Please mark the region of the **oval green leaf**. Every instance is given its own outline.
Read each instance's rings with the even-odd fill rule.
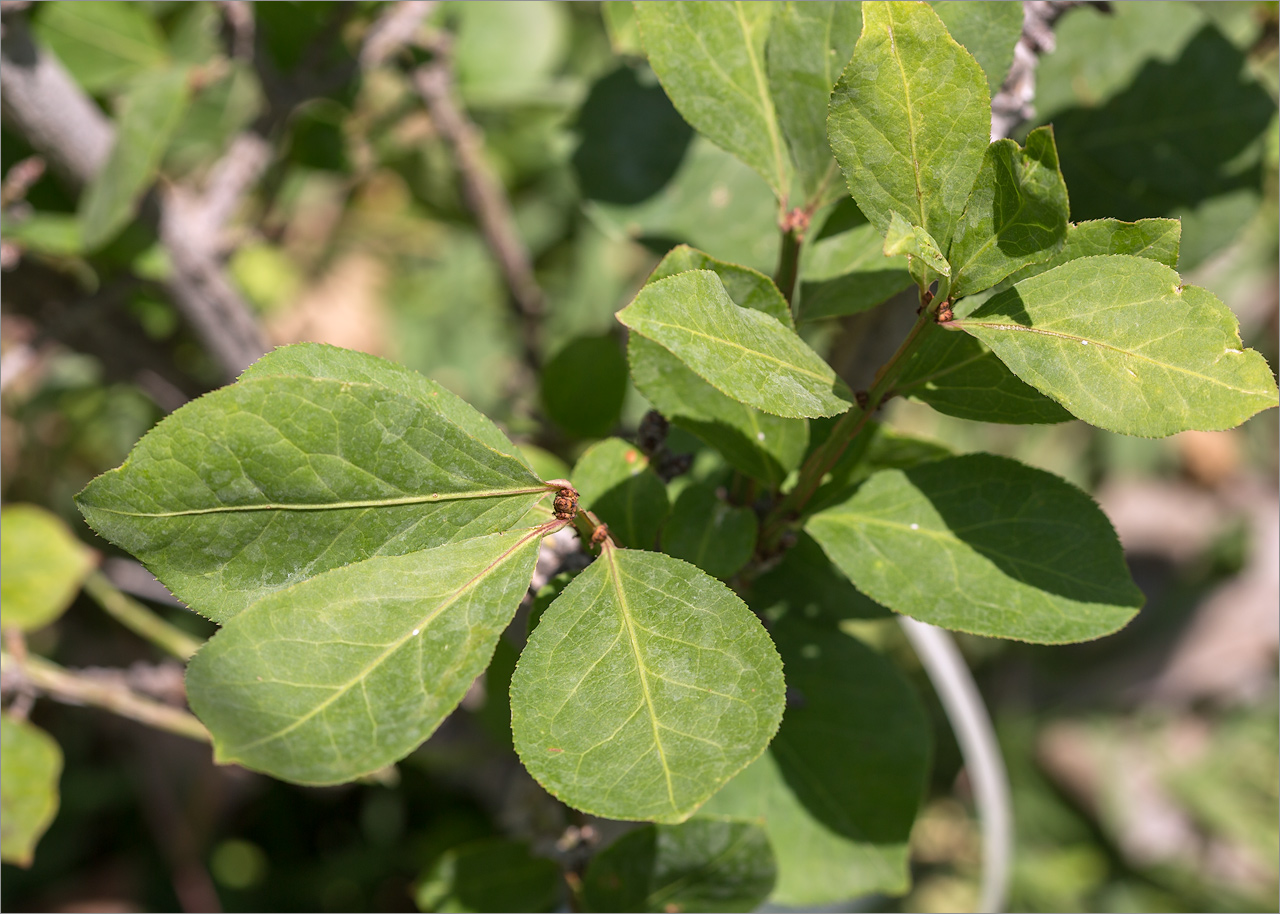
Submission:
[[[69,607],[95,564],[93,552],[75,537],[62,521],[50,512],[34,505],[18,504],[0,508],[0,627],[31,631],[53,622]]]
[[[675,825],[649,825],[627,833],[593,858],[583,878],[583,894],[587,910],[601,912],[747,912],[756,910],[772,891],[776,876],[773,850],[763,829],[754,823],[696,820]]]
[[[191,707],[212,733],[218,762],[236,763],[295,783],[317,785],[347,782],[403,758],[430,735],[489,663],[496,641],[511,620],[530,583],[542,532],[534,529],[480,537],[399,556],[379,556],[322,574],[260,600],[227,623],[189,662],[186,683]]]
[[[887,470],[874,474],[847,501],[811,516],[805,528],[860,591],[892,610],[944,627],[976,634],[1041,643],[1068,643],[1099,638],[1124,626],[1139,610],[1144,598],[1131,579],[1111,523],[1088,495],[1056,476],[1005,458],[977,453],[924,464],[905,470]]]
[[[741,307],[760,311],[775,318],[787,327],[794,327],[791,311],[785,299],[771,279],[760,272],[749,267],[718,260],[695,248],[682,244],[668,252],[646,280],[647,285],[680,273],[692,270],[710,270],[720,277],[726,291],[733,302]]]
[[[786,200],[791,187],[792,169],[765,73],[765,44],[773,11],[771,2],[658,2],[635,4],[635,14],[649,62],[675,107],[693,127],[763,176],[780,200]]]
[[[1181,234],[1181,221],[1177,219],[1152,218],[1129,222],[1112,219],[1101,219],[1069,225],[1064,246],[1046,261],[1026,266],[1009,277],[1009,282],[1016,282],[1044,272],[1071,261],[1085,257],[1103,255],[1131,255],[1155,261],[1176,269],[1178,265]]]
[[[853,54],[833,92],[829,106],[828,135],[853,197],[872,224],[884,235],[894,211],[925,229],[945,252],[980,167],[990,134],[990,100],[985,75],[976,60],[951,38],[941,20],[926,4],[909,2],[865,2],[863,6],[863,30]]]
[[[763,751],[775,732],[783,711],[784,687],[778,654],[757,618],[725,585],[686,563],[661,554],[606,548],[600,558],[579,575],[546,611],[524,651],[512,681],[512,723],[515,746],[526,768],[550,793],[575,808],[603,817],[673,823],[685,820],[724,783]]]
[[[542,912],[553,910],[564,889],[560,866],[553,860],[532,855],[528,844],[502,839],[485,839],[446,850],[424,875],[414,890],[414,900],[420,911],[481,912],[506,911]]]
[[[631,303],[616,315],[624,325],[664,347],[715,388],[737,401],[775,415],[792,418],[835,415],[847,411],[853,401],[852,393],[820,356],[787,327],[762,312],[737,306],[714,271],[692,270],[646,285]]]
[[[261,596],[322,572],[379,554],[401,554],[513,528],[548,490],[500,433],[452,394],[405,369],[337,349],[305,347],[246,372],[242,380],[182,407],[145,435],[122,466],[91,481],[76,501],[91,527],[144,562],[173,593],[216,622],[225,622]],[[321,377],[285,373],[310,360],[328,363]]]
[[[36,845],[55,817],[59,806],[58,786],[63,764],[63,755],[57,742],[46,732],[24,720],[19,720],[6,713],[0,716],[0,856],[5,862],[27,867],[31,865]]]
[[[1243,348],[1234,314],[1208,290],[1182,284],[1177,272],[1155,261],[1132,256],[1100,256],[1079,259],[1020,282],[969,312],[959,306],[953,324],[982,341],[1023,381],[1058,401],[1072,414],[1096,426],[1124,434],[1159,437],[1190,429],[1221,430],[1236,426],[1258,412],[1277,405],[1277,387],[1270,368],[1259,353]]]
[[[781,727],[768,752],[727,785],[701,809],[698,817],[748,817],[762,821],[778,859],[778,880],[771,903],[807,910],[878,892],[897,895],[909,889],[909,836],[927,779],[931,749],[931,723],[911,685],[889,660],[831,627],[811,625],[790,614],[771,626],[786,666],[790,702]]]

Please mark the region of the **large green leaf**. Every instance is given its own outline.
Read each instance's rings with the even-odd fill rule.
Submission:
[[[883,250],[884,234],[869,223],[851,199],[847,199],[831,211],[816,235],[803,246],[801,253],[801,278],[798,319],[808,320],[856,313],[878,305],[912,284],[905,256],[885,257]]]
[[[702,379],[667,350],[637,334],[631,334],[628,347],[629,364],[636,387],[654,407],[672,422],[688,430],[719,451],[729,463],[743,472],[774,487],[779,486],[790,471],[798,467],[804,455],[808,441],[807,420],[782,418],[758,410],[730,398]]]
[[[167,56],[164,35],[151,12],[136,3],[100,0],[100,2],[43,4],[36,7],[33,30],[42,43],[48,47],[82,87],[91,94],[117,89],[130,80],[163,64]]]
[[[1173,268],[1178,266],[1181,231],[1180,220],[1153,218],[1130,223],[1112,219],[1101,219],[1069,225],[1064,246],[1046,261],[1028,265],[1010,276],[1006,282],[1016,282],[1047,271],[1062,264],[1085,257],[1104,255],[1129,255],[1146,258]]]
[[[140,201],[155,179],[168,144],[183,116],[189,96],[189,71],[184,67],[172,67],[139,77],[125,94],[116,127],[115,141],[105,163],[86,188],[79,204],[79,217],[82,223],[83,242],[87,250],[94,250],[112,239],[135,214]]]
[[[1022,149],[1013,140],[999,140],[989,145],[948,256],[954,269],[950,295],[956,298],[987,289],[1028,264],[1049,259],[1064,243],[1068,233],[1068,192],[1059,169],[1052,128],[1046,127],[1031,131]]]
[[[659,532],[669,512],[669,504],[665,486],[649,466],[648,458],[636,447],[621,439],[609,438],[592,445],[579,459],[570,476],[580,496],[579,503],[582,508],[593,511],[608,526],[615,540],[626,546],[637,548],[651,548],[656,544]]]
[[[804,909],[873,893],[902,894],[909,888],[908,842],[916,811],[924,792],[930,753],[930,723],[911,687],[889,661],[834,628],[812,626],[790,615],[774,623],[771,630],[784,657],[791,700],[771,749],[726,786],[698,814],[762,819],[778,860],[778,881],[770,902]]]
[[[553,860],[532,855],[527,844],[503,839],[485,839],[449,849],[434,862],[414,889],[414,900],[421,911],[480,912],[507,911],[543,912],[554,909],[564,885],[559,865]]]
[[[778,120],[786,137],[799,182],[808,205],[824,196],[831,185],[838,185],[838,171],[827,139],[826,118],[831,91],[842,69],[851,56],[862,26],[860,4],[827,0],[796,2],[789,1],[777,6],[767,44],[767,72]]]
[[[895,386],[896,392],[928,404],[940,412],[968,420],[1012,424],[1056,423],[1072,419],[1071,414],[1057,403],[1019,379],[985,346],[975,338],[960,333],[930,332],[909,359]]]
[[[217,760],[237,763],[291,782],[316,785],[346,782],[402,758],[425,740],[454,708],[490,660],[496,640],[509,623],[530,583],[541,536],[537,530],[522,530],[465,540],[400,556],[378,556],[318,575],[260,600],[229,621],[189,662],[186,687],[192,708],[213,734]]]
[[[662,554],[605,548],[601,557],[574,580],[544,614],[521,657],[511,687],[513,736],[525,768],[552,794],[573,807],[599,816],[673,823],[683,821],[719,787],[761,753],[775,733],[783,708],[784,686],[778,654],[756,617],[726,586],[688,564]]]
[[[765,831],[753,823],[703,820],[696,820],[675,825],[649,825],[627,833],[593,858],[583,878],[583,894],[588,912],[746,912],[756,910],[772,891],[776,875],[774,856]]]
[[[0,856],[5,862],[27,867],[31,864],[36,844],[55,817],[59,806],[59,781],[63,763],[62,751],[56,741],[40,728],[6,713],[0,716]]]
[[[870,477],[849,500],[813,515],[804,527],[859,590],[891,609],[940,626],[983,635],[1043,643],[1065,643],[1101,637],[1127,624],[1144,600],[1130,578],[1118,540],[1108,520],[1089,496],[1058,477],[1005,458],[976,454],[936,461],[904,470],[884,470]]]
[[[996,0],[942,0],[931,5],[954,39],[968,50],[983,68],[992,97],[998,92],[1012,65],[1015,47],[1022,33],[1023,11],[1020,4]]]
[[[743,567],[754,551],[758,528],[758,518],[751,508],[731,505],[718,497],[714,485],[696,483],[685,488],[678,498],[662,537],[663,552],[688,561],[714,576],[726,580]]]
[[[864,214],[883,235],[894,212],[926,230],[945,252],[982,162],[990,132],[990,99],[984,74],[974,58],[950,37],[938,16],[925,4],[902,2],[868,2],[863,4],[863,31],[851,59],[832,93],[828,123],[829,138],[852,194]]]
[[[681,244],[668,252],[646,280],[646,285],[691,270],[708,270],[717,274],[732,301],[741,307],[760,311],[773,317],[788,327],[794,326],[790,308],[782,294],[770,278],[752,268],[719,260],[691,246]]]
[[[636,4],[636,17],[649,62],[676,108],[689,123],[714,142],[741,159],[764,177],[780,200],[786,200],[791,187],[792,169],[765,73],[765,45],[774,4],[759,2],[655,2]]]
[[[91,527],[144,562],[175,594],[218,623],[226,621],[259,597],[327,570],[381,554],[403,554],[457,540],[511,529],[548,490],[493,425],[441,386],[380,359],[330,347],[306,345],[278,350],[249,369],[239,382],[186,405],[161,422],[140,441],[123,465],[93,480],[76,499]]]
[[[954,324],[984,342],[1021,379],[1059,402],[1076,416],[1096,426],[1129,435],[1162,436],[1189,429],[1216,430],[1234,427],[1259,411],[1277,405],[1276,383],[1263,356],[1242,346],[1234,314],[1208,291],[1183,284],[1175,271],[1155,261],[1131,256],[1098,256],[1078,259],[1020,282],[968,313],[958,307]]]
[[[28,631],[40,628],[55,620],[69,607],[95,563],[92,551],[77,539],[60,519],[46,510],[35,505],[19,504],[0,508],[0,627]]]
[[[762,312],[740,307],[731,300],[718,276],[710,270],[692,270],[646,285],[631,303],[618,314],[618,319],[632,330],[666,348],[702,378],[733,399],[771,414],[793,418],[833,415],[847,411],[854,398],[828,365],[790,329]]]

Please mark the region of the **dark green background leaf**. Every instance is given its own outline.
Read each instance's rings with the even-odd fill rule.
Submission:
[[[608,434],[618,422],[626,392],[627,370],[626,360],[619,342],[611,333],[603,336],[578,338],[565,345],[545,366],[541,376],[542,400],[550,418],[567,431],[581,437],[600,437]]]
[[[651,548],[656,544],[659,532],[668,515],[669,504],[665,486],[650,468],[648,458],[634,446],[619,438],[610,438],[592,445],[579,459],[570,477],[579,493],[580,508],[593,511],[609,528],[614,538],[623,545],[635,548]]]
[[[750,507],[736,507],[719,498],[714,486],[702,484],[685,487],[677,500],[662,536],[663,552],[694,564],[715,577],[726,579],[742,568],[754,551],[759,521]]]
[[[479,912],[512,911],[540,912],[552,910],[564,889],[560,868],[555,861],[532,855],[527,844],[501,839],[491,839],[470,843],[448,850],[432,865],[415,888],[414,900],[421,911]]]

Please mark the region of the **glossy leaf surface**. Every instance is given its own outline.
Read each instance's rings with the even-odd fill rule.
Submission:
[[[43,730],[28,722],[6,714],[0,715],[0,856],[5,862],[25,867],[30,866],[37,843],[56,815],[59,805],[59,781],[63,765],[62,751],[56,741]]]
[[[870,477],[852,497],[811,517],[805,527],[858,589],[890,609],[939,626],[977,634],[1042,643],[1064,643],[1097,638],[1118,630],[1134,616],[1144,599],[1132,581],[1112,525],[1090,497],[1062,479],[1004,458],[978,454],[936,461],[904,470],[885,470]]]
[[[828,365],[790,329],[764,313],[735,305],[717,274],[707,270],[693,270],[647,285],[617,317],[623,324],[667,349],[712,386],[739,402],[779,416],[797,418],[839,414],[846,411],[854,398]]]
[[[1019,378],[1058,401],[1074,415],[1094,425],[1124,434],[1159,437],[1190,429],[1215,430],[1230,428],[1277,403],[1276,383],[1263,356],[1242,346],[1235,315],[1210,292],[1183,284],[1175,271],[1155,261],[1131,256],[1083,257],[1016,284],[968,313],[958,308],[955,324],[985,343]]]
[[[1158,219],[1154,218],[1128,223],[1113,219],[1101,219],[1069,225],[1064,246],[1047,260],[1022,268],[1009,278],[1015,282],[1047,271],[1068,262],[1085,257],[1104,255],[1130,255],[1149,259],[1175,269],[1178,265],[1181,231],[1181,222],[1176,219]]]
[[[335,348],[306,345],[278,350],[247,370],[240,381],[183,406],[145,435],[122,466],[95,479],[76,499],[92,528],[138,557],[179,597],[215,621],[224,622],[262,596],[332,568],[380,554],[402,554],[461,539],[512,529],[548,490],[491,423],[439,385],[389,362]]]
[[[296,783],[316,785],[346,782],[401,759],[431,734],[488,664],[498,637],[510,621],[529,585],[541,536],[532,529],[466,540],[401,556],[379,556],[322,574],[260,600],[227,623],[189,662],[186,682],[191,706],[213,735],[217,761],[237,763]]]
[[[544,614],[521,657],[511,687],[513,736],[524,767],[552,794],[574,808],[603,817],[675,823],[686,819],[720,786],[762,752],[774,734],[782,714],[784,691],[781,663],[765,629],[737,596],[720,582],[684,562],[665,555],[606,547],[602,555],[573,581]]]
[[[636,4],[635,11],[643,43],[651,66],[677,109],[692,126],[721,147],[734,154],[765,178],[779,199],[785,199],[790,191],[792,168],[765,72],[765,44],[775,5],[761,2],[655,2]]]
[[[13,504],[0,509],[0,626],[28,631],[40,628],[55,620],[69,607],[95,563],[92,551],[75,537],[62,521],[50,512],[35,505]]]
[[[863,33],[831,97],[828,135],[853,197],[872,224],[884,234],[894,211],[927,231],[945,252],[979,169],[990,133],[990,101],[984,73],[973,57],[952,39],[935,13],[925,4],[902,2],[868,2],[863,4]]]
[[[593,858],[582,880],[587,910],[603,912],[667,912],[675,911],[746,912],[755,910],[771,893],[776,876],[773,852],[764,830],[754,823],[695,820],[676,825],[650,825],[627,833]]]
[[[925,785],[930,752],[930,723],[911,687],[887,659],[831,627],[810,625],[790,615],[771,626],[786,666],[790,702],[781,727],[768,752],[712,798],[698,815],[748,817],[762,820],[777,857],[778,879],[771,903],[808,909],[876,892],[899,895],[908,888],[908,840]]]
[[[1012,140],[1000,140],[989,145],[949,253],[954,272],[951,294],[956,298],[989,288],[1028,264],[1048,259],[1065,243],[1069,216],[1067,189],[1059,169],[1052,128],[1039,128],[1028,135],[1024,149]]]

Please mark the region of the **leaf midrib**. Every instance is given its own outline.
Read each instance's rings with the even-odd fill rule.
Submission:
[[[885,10],[887,21],[887,30],[894,60],[897,65],[902,78],[904,102],[907,110],[908,120],[908,135],[910,146],[914,186],[920,220],[919,225],[928,231],[921,183],[919,158],[916,143],[916,130],[913,104],[908,79],[902,59],[898,49],[894,27],[892,6],[886,3]]]
[[[159,518],[259,511],[320,511],[386,507],[499,497],[541,493],[548,493],[553,490],[544,486],[442,493],[395,498],[358,500],[322,503],[267,503],[247,505],[229,505],[206,508],[197,508],[160,512],[126,511],[103,506],[90,505],[91,509],[120,516],[147,518]]]
[[[653,739],[663,771],[672,810],[680,811],[675,797],[671,771],[662,742],[659,722],[648,685],[647,670],[644,659],[641,653],[631,615],[631,610],[622,586],[620,569],[617,563],[616,549],[606,542],[604,549],[610,577],[634,658],[643,696],[653,732]]]
[[[362,684],[375,669],[413,638],[422,636],[428,626],[447,609],[461,599],[463,595],[473,590],[486,578],[492,574],[533,538],[541,536],[544,531],[540,528],[535,528],[522,537],[511,547],[463,584],[448,598],[435,607],[419,622],[410,628],[409,633],[390,643],[384,651],[364,666],[359,672],[337,687],[333,693],[297,719],[278,731],[263,736],[246,744],[228,748],[228,753],[243,753],[269,742],[282,738],[311,720],[347,693],[357,684]]]

